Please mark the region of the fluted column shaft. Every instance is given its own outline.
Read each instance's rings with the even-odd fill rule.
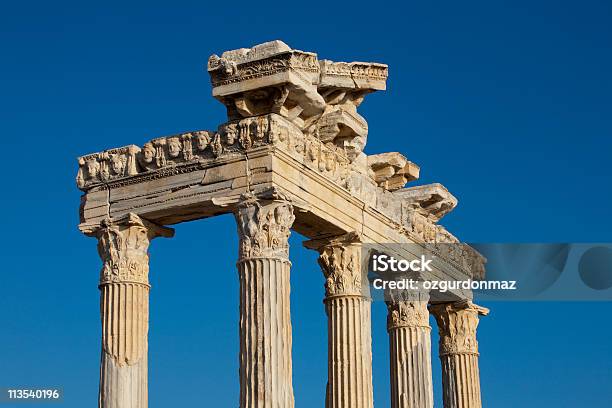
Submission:
[[[479,320],[479,316],[488,314],[488,309],[476,305],[468,301],[461,301],[453,303],[438,304],[430,307],[431,313],[435,316],[438,326],[440,338],[439,351],[442,366],[443,402],[445,408],[482,408],[478,359],[479,355],[476,337],[476,331]]]
[[[405,290],[388,293],[386,304],[388,309],[387,328],[389,336],[390,348],[391,408],[433,408],[433,393],[431,359],[431,328],[429,324],[429,314],[427,307],[429,296],[427,292],[412,292]]]
[[[347,235],[323,242],[307,244],[307,247],[318,249],[320,253],[319,261],[326,279],[326,292],[325,305],[328,318],[328,380],[326,398],[326,408],[373,408],[371,325],[371,305],[367,277],[362,269],[362,256],[359,238],[355,233]]]
[[[101,293],[100,307],[102,326],[102,345],[100,375],[99,402],[98,406],[102,408],[147,408],[148,402],[147,353],[148,349],[149,285],[148,277],[149,269],[148,247],[151,239],[157,236],[173,236],[173,230],[156,225],[141,219],[131,213],[126,219],[105,222],[97,232],[98,242],[98,250],[103,262],[99,286]]]
[[[237,264],[240,284],[240,360],[239,364],[240,384],[240,408],[290,408],[294,406],[294,400],[292,384],[292,361],[291,357],[292,341],[290,310],[290,262],[288,258],[288,240],[291,226],[294,220],[293,208],[288,202],[280,200],[265,202],[247,198],[240,206],[236,215],[240,240],[239,260]]]

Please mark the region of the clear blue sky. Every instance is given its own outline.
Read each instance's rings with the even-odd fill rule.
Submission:
[[[371,95],[360,108],[371,126],[367,152],[401,151],[421,166],[422,183],[443,182],[460,200],[459,206],[443,223],[463,240],[479,242],[610,242],[612,232],[610,159],[612,152],[612,5],[605,1],[511,1],[365,3],[351,2],[283,2],[273,10],[263,2],[211,2],[105,2],[96,7],[87,2],[5,2],[0,13],[0,131],[3,147],[0,300],[0,386],[58,385],[66,389],[64,408],[84,408],[96,406],[100,337],[97,280],[100,266],[94,240],[84,237],[77,231],[79,194],[74,182],[78,155],[187,130],[215,127],[225,119],[224,107],[210,96],[209,79],[203,68],[210,54],[280,38],[293,47],[316,52],[323,58],[385,62],[391,66],[387,92]],[[155,241],[151,248],[150,407],[187,406],[236,407],[238,402],[236,235],[233,218],[226,216],[177,226],[175,239]],[[487,304],[493,312],[480,325],[482,387],[485,407],[608,407],[612,398],[611,303],[506,303]],[[326,378],[326,335],[322,280],[314,255],[301,246],[301,236],[292,236],[292,300],[294,347],[294,384],[297,407],[323,407]],[[376,302],[373,309],[374,379],[376,406],[389,407],[388,363],[384,305]],[[435,353],[433,360],[437,406],[441,406],[439,361]]]

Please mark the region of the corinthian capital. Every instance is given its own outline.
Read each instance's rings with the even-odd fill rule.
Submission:
[[[362,258],[362,245],[360,236],[356,233],[352,232],[341,236],[325,240],[317,240],[309,241],[304,244],[307,248],[317,250],[320,254],[318,261],[326,280],[325,287],[327,296],[346,295],[368,295],[368,286],[367,277],[362,268],[363,263]]]
[[[430,311],[436,319],[438,325],[440,341],[439,340],[440,356],[452,354],[474,354],[478,355],[478,343],[476,339],[476,332],[479,321],[479,315],[487,315],[490,311],[483,307],[478,306],[469,301],[466,300],[457,302],[432,305]]]
[[[170,237],[174,235],[174,230],[154,224],[131,213],[124,218],[118,220],[106,219],[95,233],[98,239],[98,252],[103,262],[103,266],[100,276],[100,285],[117,282],[123,282],[138,283],[148,285],[149,258],[148,250],[151,239],[159,236]]]
[[[287,200],[261,201],[254,198],[248,198],[242,202],[236,214],[236,218],[240,240],[239,258],[260,257],[273,257],[288,258],[288,251],[289,247],[288,240],[290,233],[290,229],[295,219],[292,206]]]
[[[385,293],[388,312],[387,321],[387,329],[390,330],[403,327],[419,327],[430,328],[429,323],[429,313],[427,309],[427,305],[429,300],[429,293],[422,290],[395,289],[397,290],[389,290]]]

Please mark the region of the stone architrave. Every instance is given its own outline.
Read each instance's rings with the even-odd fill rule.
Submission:
[[[240,284],[240,354],[239,363],[240,385],[240,408],[270,408],[283,407],[290,408],[294,406],[294,399],[292,383],[292,334],[290,310],[290,269],[291,263],[288,258],[290,229],[295,219],[292,205],[284,200],[259,201],[253,197],[246,197],[241,203],[235,215],[240,239],[239,249],[238,272]]]
[[[147,367],[149,304],[149,259],[148,250],[151,240],[156,237],[171,237],[175,234],[172,229],[156,225],[141,218],[134,214],[130,214],[126,217],[118,220],[107,220],[96,230],[87,232],[98,238],[98,251],[103,263],[100,275],[99,288],[101,293],[100,306],[102,329],[102,345],[100,375],[99,408],[146,408],[148,404],[148,388]]]
[[[439,331],[439,353],[442,365],[443,401],[445,408],[482,408],[480,385],[480,379],[478,361],[479,354],[476,333],[480,315],[484,316],[490,313],[488,309],[475,305],[471,301],[465,300],[452,303],[437,304],[430,306],[430,312],[435,316]]]

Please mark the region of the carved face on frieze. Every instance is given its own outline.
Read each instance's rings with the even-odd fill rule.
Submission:
[[[178,138],[174,137],[168,140],[168,148],[169,156],[173,158],[175,158],[179,156],[182,147],[181,142]]]
[[[210,137],[207,132],[202,131],[198,131],[193,133],[194,137],[195,137],[197,149],[201,151],[205,150],[208,146],[211,140]]]
[[[125,157],[119,154],[113,154],[110,158],[110,162],[111,168],[114,174],[118,175],[122,175],[124,174],[125,166]]]
[[[98,178],[100,171],[100,165],[97,160],[93,159],[89,160],[85,162],[88,177],[94,179]]]
[[[151,163],[155,157],[155,150],[154,146],[150,143],[145,143],[142,150],[142,157],[144,162],[147,163]]]
[[[225,128],[225,132],[226,140],[228,145],[233,145],[235,142],[237,137],[237,133],[236,126],[234,125],[229,125]]]

